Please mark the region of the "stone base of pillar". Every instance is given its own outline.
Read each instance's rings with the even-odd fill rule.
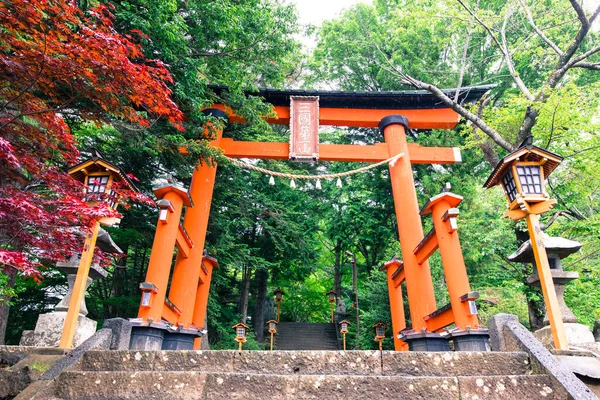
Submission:
[[[436,333],[430,333],[422,332],[420,333],[410,333],[402,334],[401,338],[404,342],[408,343],[409,351],[428,351],[432,352],[441,351],[450,351],[449,343],[446,337]]]
[[[131,337],[129,347],[132,350],[193,350],[194,344],[194,339],[202,335],[198,329],[183,329],[173,330],[170,326],[165,323],[151,324],[141,322],[138,320],[132,320]]]
[[[491,351],[489,340],[489,333],[487,329],[480,329],[476,330],[453,332],[449,335],[449,339],[453,340],[455,351],[469,351],[482,352]]]
[[[164,342],[164,336],[166,332],[166,328],[153,327],[147,326],[132,326],[129,348],[132,350],[145,350],[149,351],[154,350],[162,350],[163,340]]]
[[[568,344],[574,346],[579,346],[583,344],[593,343],[595,342],[594,337],[590,329],[587,325],[576,323],[564,323]],[[552,349],[554,348],[554,342],[553,340],[550,326],[545,326],[545,327],[534,332],[534,336],[547,348]]]
[[[57,347],[60,341],[67,313],[63,311],[58,311],[39,315],[34,331],[25,331],[21,339],[21,345],[41,347]],[[74,347],[78,346],[90,337],[96,332],[97,322],[79,314],[77,326],[73,342]]]
[[[162,350],[193,350],[194,346],[194,340],[201,335],[199,333],[197,330],[181,330],[177,332],[169,332],[165,333],[163,342],[162,346]]]

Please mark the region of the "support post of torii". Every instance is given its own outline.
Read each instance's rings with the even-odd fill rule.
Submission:
[[[419,210],[418,200],[415,188],[412,166],[410,160],[406,137],[409,121],[402,115],[391,115],[381,120],[379,127],[383,134],[388,147],[388,154],[392,156],[404,152],[404,157],[399,158],[394,165],[390,165],[390,177],[393,195],[399,235],[406,278],[406,288],[413,330],[420,331],[427,328],[424,317],[436,309],[435,295],[428,262],[418,263],[415,254],[410,250],[416,247],[423,238],[423,230]],[[394,332],[395,336],[399,332]]]

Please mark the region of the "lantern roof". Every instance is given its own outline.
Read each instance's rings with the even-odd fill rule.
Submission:
[[[529,137],[522,143],[520,147],[500,160],[483,186],[485,188],[490,188],[499,184],[509,168],[517,161],[540,162],[545,159],[546,160],[542,167],[544,171],[544,177],[547,178],[563,159],[562,157],[532,144],[532,137]]]
[[[333,294],[337,296],[337,293],[332,289],[326,293],[328,294],[326,295]]]
[[[249,329],[249,327],[243,323],[241,322],[240,322],[236,324],[232,327],[234,329],[242,327],[246,329]]]
[[[115,182],[124,182],[131,191],[140,192],[133,183],[121,169],[106,160],[102,154],[97,149],[93,148],[91,150],[92,157],[76,165],[69,168],[67,172],[75,179],[81,182],[85,180],[86,174],[98,172],[113,172]]]
[[[544,247],[546,248],[546,252],[550,255],[555,253],[561,260],[578,251],[582,247],[582,243],[561,237],[550,237],[544,234],[543,239]],[[531,240],[528,240],[522,244],[516,252],[507,257],[508,260],[513,262],[528,263],[532,263],[534,260],[534,256],[533,249],[531,245]]]
[[[341,324],[345,323],[349,325],[352,324],[347,320],[343,320],[339,322],[338,325],[342,325]]]
[[[274,323],[277,324],[279,323],[275,320],[272,319],[266,322],[266,324]]]
[[[371,327],[373,329],[377,328],[378,326],[382,326],[387,327],[387,324],[380,320]]]
[[[283,290],[280,288],[278,288],[274,290],[274,292],[275,294],[279,292],[282,294],[285,294]]]

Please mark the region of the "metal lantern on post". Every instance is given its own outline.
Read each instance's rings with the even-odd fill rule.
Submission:
[[[124,172],[106,160],[98,150],[92,149],[91,153],[92,157],[68,169],[69,175],[85,185],[84,197],[87,204],[92,206],[103,203],[116,210],[120,200],[114,189],[115,184],[121,184],[129,190],[137,193],[138,190]],[[95,247],[100,229],[100,225],[111,226],[119,223],[121,219],[113,217],[105,217],[96,220],[91,228],[87,233],[80,259],[68,309],[59,345],[62,348],[71,348],[73,344],[80,308],[84,298]]]
[[[348,327],[350,324],[350,322],[346,320],[342,320],[344,321],[339,322],[340,330],[340,332],[343,336],[343,349],[345,352],[346,348],[346,335],[348,332]]]
[[[242,344],[247,341],[246,336],[246,332],[249,327],[241,322],[232,327],[236,332],[236,336],[235,340],[238,342],[240,352],[242,349]]]
[[[274,320],[270,320],[267,322],[268,330],[271,335],[270,348],[271,352],[273,349],[274,335],[276,332],[276,327],[278,323],[278,322]]]
[[[543,242],[542,231],[539,224],[539,215],[551,209],[556,203],[556,199],[550,199],[545,189],[545,180],[562,161],[562,157],[546,150],[532,145],[532,140],[530,136],[519,148],[502,159],[496,166],[483,187],[488,188],[501,184],[507,197],[509,211],[505,212],[505,216],[514,220],[526,219],[531,240],[532,247],[552,333],[555,348],[559,350],[568,350],[568,344],[562,319],[560,307],[554,287],[547,254]]]
[[[280,322],[280,316],[281,304],[284,293],[282,289],[278,288],[274,291],[275,298],[277,303],[277,322]]]
[[[333,290],[329,290],[331,291],[327,292],[328,300],[330,304],[331,310],[331,323],[334,323],[335,321],[334,317],[335,305],[337,295],[335,291]]]
[[[387,326],[388,325],[381,321],[378,321],[377,323],[372,326],[372,328],[375,332],[375,336],[374,341],[378,342],[380,351],[382,350],[382,343],[385,338],[385,333]]]

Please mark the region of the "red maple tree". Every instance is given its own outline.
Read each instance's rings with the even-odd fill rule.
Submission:
[[[172,79],[165,65],[158,60],[147,60],[132,35],[119,35],[113,28],[113,17],[108,6],[100,5],[83,13],[74,1],[56,0],[9,0],[0,3],[0,122],[0,267],[14,267],[28,274],[36,274],[39,262],[63,260],[81,249],[82,239],[76,227],[89,226],[92,220],[112,213],[107,206],[88,207],[82,199],[83,186],[66,173],[66,167],[77,163],[79,154],[66,121],[70,118],[105,123],[118,119],[147,126],[151,117],[164,117],[181,130],[183,115],[172,100],[168,86]]]

